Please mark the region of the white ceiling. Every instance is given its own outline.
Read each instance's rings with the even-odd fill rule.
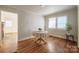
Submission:
[[[26,11],[31,12],[41,15],[46,15],[57,12],[64,10],[65,10],[76,7],[75,5],[42,5],[44,6],[40,5],[8,5],[8,7],[14,8],[28,12]]]

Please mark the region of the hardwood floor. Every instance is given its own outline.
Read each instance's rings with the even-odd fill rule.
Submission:
[[[4,39],[0,40],[0,53],[8,53],[15,52],[17,48],[17,33],[8,33],[10,34],[5,34]]]
[[[35,44],[35,39],[31,39],[20,41],[18,43],[18,48],[17,52],[20,53],[74,53],[79,52],[79,48],[78,50],[76,42],[68,41],[67,46],[66,44],[66,40],[57,38],[55,37],[51,37],[47,38],[47,44],[41,45],[40,45],[36,43]]]

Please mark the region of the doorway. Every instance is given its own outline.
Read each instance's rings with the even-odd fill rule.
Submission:
[[[17,48],[18,32],[18,14],[16,13],[4,11],[1,11],[1,50],[2,48],[1,52],[16,52]]]

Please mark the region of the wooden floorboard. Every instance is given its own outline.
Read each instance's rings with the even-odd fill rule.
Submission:
[[[4,38],[0,40],[0,53],[11,53],[16,51],[17,47],[17,40],[18,42],[17,37],[17,33],[5,33]]]
[[[21,41],[18,42],[18,48],[17,52],[20,53],[78,53],[79,52],[79,48],[78,50],[76,42],[68,41],[68,42],[66,45],[66,40],[64,39],[62,39],[54,37],[49,37],[49,39],[48,37],[46,41],[48,42],[46,44],[40,45],[34,42],[36,41],[34,39],[30,39]]]

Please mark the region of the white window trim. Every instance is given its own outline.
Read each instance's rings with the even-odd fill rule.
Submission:
[[[59,16],[57,17],[53,17],[51,18],[56,18],[56,21],[55,28],[49,28],[49,20],[48,23],[48,28],[51,29],[57,29],[66,30],[66,28],[58,28],[58,22],[57,24],[58,20],[57,18],[59,17],[63,17],[64,16]],[[66,20],[66,25],[67,23],[67,18]],[[66,15],[66,17],[67,17],[67,16]]]

